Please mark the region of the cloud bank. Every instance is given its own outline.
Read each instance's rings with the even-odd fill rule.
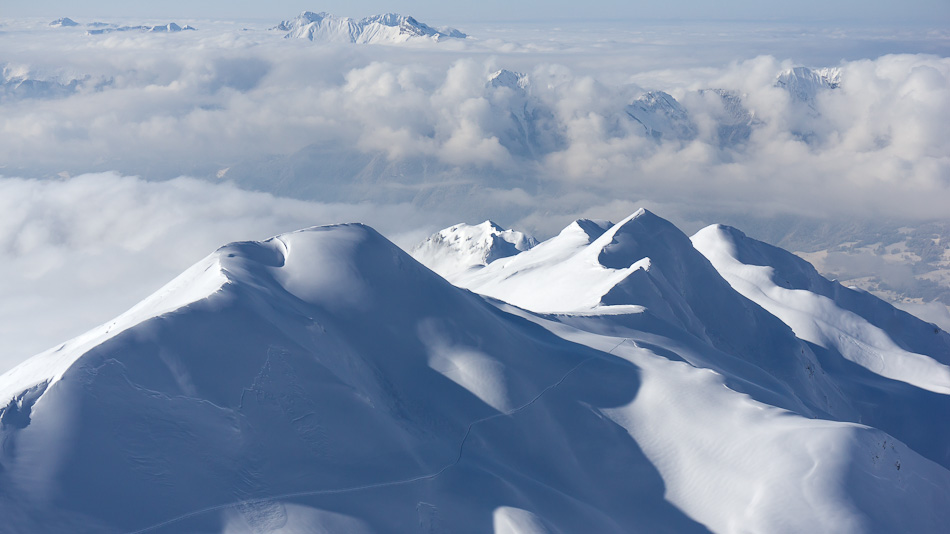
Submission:
[[[232,240],[255,239],[314,224],[361,220],[406,245],[448,224],[489,219],[546,237],[579,216],[619,219],[644,205],[690,230],[735,216],[880,217],[910,221],[946,219],[950,196],[950,82],[949,35],[944,29],[916,35],[851,29],[751,28],[559,28],[526,26],[460,28],[476,38],[430,45],[374,46],[316,44],[229,22],[189,21],[200,30],[170,34],[123,32],[88,36],[83,30],[7,21],[0,32],[0,176],[0,189],[0,369],[112,317],[221,244]],[[802,65],[821,79],[810,85],[780,79]]]
[[[809,94],[806,102],[775,82],[782,73],[799,65],[794,60],[763,56],[702,67],[640,71],[621,53],[619,71],[604,60],[589,62],[595,43],[580,41],[575,50],[487,40],[448,46],[408,47],[316,45],[281,39],[266,32],[213,31],[202,34],[84,36],[45,30],[24,31],[18,35],[37,42],[16,52],[3,67],[5,92],[0,93],[0,159],[7,175],[49,176],[113,170],[157,180],[182,175],[232,178],[247,187],[325,201],[362,199],[366,189],[317,195],[327,181],[360,181],[379,186],[370,195],[379,202],[414,200],[408,189],[463,184],[530,193],[532,198],[565,213],[590,208],[592,199],[619,198],[715,209],[807,214],[884,212],[910,218],[944,217],[950,196],[950,138],[942,134],[950,116],[950,58],[927,55],[892,55],[812,67],[835,67],[841,80],[837,88]],[[668,94],[687,116],[689,137],[659,139],[628,113],[630,106],[659,90]],[[321,165],[337,174],[330,178],[315,170],[297,180],[309,183],[281,188],[278,175],[293,165],[294,156],[317,147]],[[504,68],[522,80],[498,84],[490,77]],[[509,220],[528,217],[533,206],[528,206]],[[248,176],[249,169],[263,169],[272,175]],[[616,49],[634,53],[629,42]],[[670,56],[681,49],[670,44]]]

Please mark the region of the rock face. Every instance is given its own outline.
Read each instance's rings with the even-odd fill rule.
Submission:
[[[486,263],[459,281],[494,300],[452,285],[369,228],[360,224],[319,227],[223,247],[116,320],[30,359],[0,378],[0,515],[11,532],[273,532],[300,531],[390,532],[423,529],[453,532],[731,532],[738,521],[753,531],[942,532],[950,514],[940,503],[950,491],[946,435],[938,433],[919,451],[916,440],[948,415],[945,402],[936,374],[927,390],[850,363],[845,354],[809,341],[782,314],[745,297],[716,269],[724,240],[710,241],[702,255],[676,227],[643,209],[617,224],[579,219],[553,239],[532,247],[530,238],[486,224],[448,228],[435,250]],[[885,398],[906,422],[886,428],[855,423]],[[888,315],[866,301],[838,305],[875,322]],[[824,282],[807,275],[789,281],[821,294]],[[900,346],[900,330],[879,329]]]

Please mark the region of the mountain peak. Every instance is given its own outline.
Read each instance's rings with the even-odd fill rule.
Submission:
[[[650,254],[645,251],[644,247],[652,248],[657,246],[667,249],[675,245],[682,247],[688,246],[688,238],[671,223],[644,208],[640,208],[608,230],[592,244],[592,249],[598,250],[598,262],[606,268],[619,269],[625,268]]]
[[[571,234],[583,234],[586,238],[588,243],[592,242],[602,235],[606,231],[613,226],[613,223],[607,220],[597,219],[585,219],[578,219],[574,221],[560,232],[559,236]]]
[[[466,272],[486,266],[496,260],[512,256],[529,249],[538,244],[534,238],[521,232],[504,229],[489,219],[477,225],[459,224],[444,229],[434,234],[412,249],[411,254],[418,261],[449,280],[453,280]]]
[[[815,70],[805,67],[796,67],[782,72],[776,77],[775,86],[785,89],[793,99],[799,102],[814,106],[818,94],[828,90],[837,89],[840,84],[840,69],[830,68]]]
[[[487,86],[494,88],[506,87],[515,90],[525,91],[529,84],[528,75],[526,74],[505,69],[502,69],[489,75]]]
[[[78,23],[67,17],[63,17],[50,22],[49,25],[51,27],[74,27],[79,25]]]
[[[646,93],[626,106],[625,111],[630,118],[642,125],[646,134],[658,141],[663,140],[675,140],[688,141],[693,139],[698,135],[698,131],[687,110],[671,95],[662,91],[652,91]]]

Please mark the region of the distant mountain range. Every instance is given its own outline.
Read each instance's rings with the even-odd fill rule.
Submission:
[[[176,23],[172,22],[162,25],[148,25],[120,26],[115,24],[103,22],[94,22],[83,25],[67,17],[63,17],[50,22],[48,26],[54,28],[69,28],[83,26],[89,28],[86,32],[87,35],[97,35],[115,32],[138,31],[156,33],[174,33],[182,31],[192,31],[197,29],[189,25],[181,26]]]
[[[286,32],[285,38],[300,38],[312,41],[346,43],[377,44],[384,43],[389,44],[421,39],[436,41],[447,39],[463,39],[467,37],[464,33],[452,28],[433,28],[409,16],[392,13],[378,15],[357,20],[346,17],[338,17],[325,12],[317,13],[306,11],[293,19],[282,22],[271,30]]]
[[[116,26],[103,23],[97,24],[94,23],[94,28],[86,31],[87,35],[96,35],[115,32],[138,31],[154,33],[175,33],[183,31],[193,31],[197,29],[189,25],[181,26],[173,22],[163,25],[147,25],[125,26]]]

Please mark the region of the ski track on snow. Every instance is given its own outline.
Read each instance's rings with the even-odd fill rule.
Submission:
[[[342,488],[295,492],[268,496],[260,498],[234,502],[212,506],[190,512],[148,527],[128,533],[129,534],[144,534],[202,514],[244,505],[257,505],[291,498],[321,495],[339,494],[408,484],[437,478],[449,469],[459,464],[463,456],[465,444],[475,426],[498,418],[512,416],[528,408],[550,391],[557,388],[572,374],[584,365],[593,360],[602,358],[599,356],[593,356],[583,360],[567,371],[559,380],[543,389],[527,403],[508,411],[495,414],[474,421],[470,423],[460,443],[457,457],[451,462],[435,472],[406,479]],[[624,343],[631,340],[624,338],[605,354],[610,354]],[[635,347],[639,346],[633,341]]]

